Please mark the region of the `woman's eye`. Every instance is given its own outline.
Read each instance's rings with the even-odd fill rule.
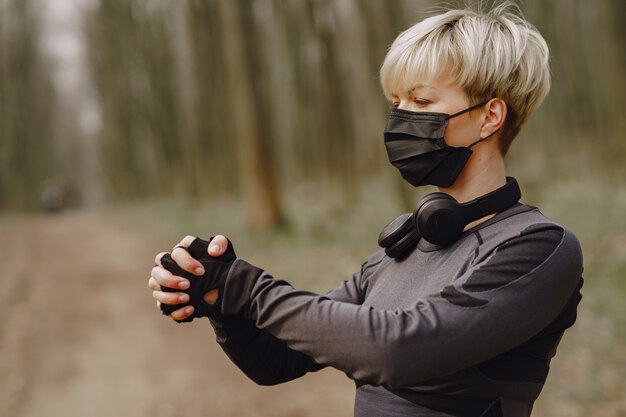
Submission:
[[[424,106],[430,104],[430,102],[426,100],[418,98],[414,98],[413,102],[419,105]]]

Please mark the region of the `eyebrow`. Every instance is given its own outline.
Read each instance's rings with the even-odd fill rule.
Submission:
[[[435,87],[431,85],[425,84],[419,84],[407,90],[407,93],[410,93],[417,89],[426,88],[435,89]]]
[[[419,84],[415,86],[414,86],[411,88],[407,89],[406,93],[409,94],[410,94],[415,90],[423,88],[436,89],[434,86],[426,84]],[[392,97],[396,98],[399,97],[395,94],[392,94]]]

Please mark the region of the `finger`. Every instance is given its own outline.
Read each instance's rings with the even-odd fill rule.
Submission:
[[[165,292],[154,290],[153,293],[153,297],[157,300],[164,304],[171,305],[175,305],[185,303],[189,301],[189,295],[184,293]]]
[[[225,253],[228,246],[228,241],[226,237],[222,235],[216,235],[211,241],[208,250],[209,255],[217,257]]]
[[[161,259],[164,255],[168,253],[169,252],[160,252],[162,253],[158,253],[155,258],[155,264],[162,267]]]
[[[176,247],[171,254],[172,258],[180,268],[192,274],[200,276],[204,274],[204,269],[201,263],[199,262],[190,255],[185,248],[180,247]]]
[[[191,244],[196,238],[195,236],[188,235],[182,239],[176,247],[179,247],[188,248]]]
[[[161,285],[154,277],[150,277],[148,281],[148,286],[150,289],[160,291],[165,287],[175,289],[180,289],[184,290],[189,288],[190,285],[189,282],[183,279],[179,279],[178,281],[174,281],[172,284],[168,283],[165,285]],[[178,276],[173,278],[179,278]]]
[[[153,290],[161,290],[161,288],[156,280],[152,277],[150,277],[148,281],[148,287]]]
[[[176,310],[168,316],[175,320],[182,320],[186,318],[192,314],[194,310],[194,306],[186,306],[186,307]]]
[[[184,278],[174,275],[169,271],[164,268],[159,266],[154,266],[151,271],[151,277],[155,280],[158,285],[169,288],[176,289],[182,289],[184,290],[189,288],[190,284],[188,280]],[[152,288],[158,290],[161,288]]]

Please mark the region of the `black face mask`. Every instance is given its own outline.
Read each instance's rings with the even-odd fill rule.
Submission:
[[[465,147],[452,147],[447,145],[444,140],[444,131],[450,119],[470,111],[487,103],[483,102],[451,115],[443,113],[423,112],[414,112],[395,108],[391,110],[388,123],[384,132],[384,140],[390,162],[399,170],[403,178],[414,186],[433,185],[440,187],[448,187],[453,184],[466,164],[472,153],[471,147],[491,137],[495,132]]]

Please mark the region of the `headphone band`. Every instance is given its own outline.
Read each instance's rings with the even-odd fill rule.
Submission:
[[[509,207],[517,202],[521,199],[521,191],[518,183],[516,179],[512,177],[506,177],[506,184],[490,192],[471,201],[460,204],[461,209],[467,212],[467,217],[468,223],[486,216],[492,214],[499,212]]]
[[[506,177],[506,183],[497,189],[473,200],[460,204],[450,195],[443,193],[432,193],[421,199],[413,213],[405,213],[386,226],[380,234],[378,241],[379,245],[384,248],[387,255],[393,258],[401,257],[422,238],[435,245],[442,247],[451,244],[461,236],[464,229],[470,223],[486,216],[500,212],[512,206],[520,200],[521,192],[516,179],[512,177]]]

